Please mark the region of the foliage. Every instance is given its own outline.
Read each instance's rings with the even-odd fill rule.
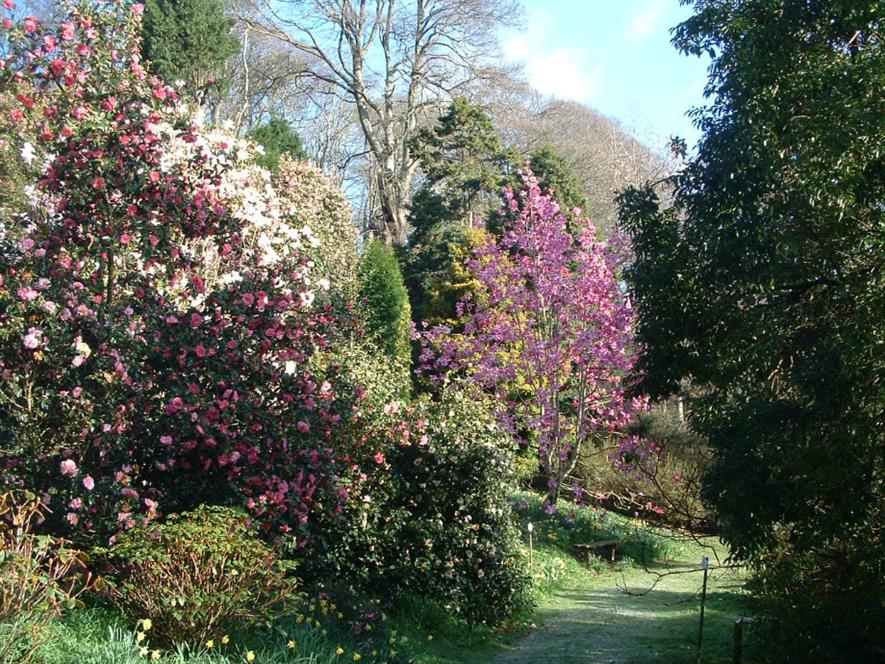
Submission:
[[[119,581],[112,593],[112,599],[130,620],[150,619],[149,635],[153,642],[165,646],[175,643],[199,644],[235,629],[263,624],[285,613],[296,600],[296,581],[291,575],[293,564],[283,564],[270,547],[257,538],[245,513],[233,508],[202,506],[191,512],[167,516],[165,521],[134,528],[119,535],[110,549],[97,551],[107,556]]]
[[[254,146],[220,133],[201,133],[176,114],[174,91],[145,73],[134,47],[141,5],[114,3],[79,5],[54,35],[30,18],[9,27],[10,52],[0,76],[0,90],[16,103],[2,114],[2,135],[16,145],[19,132],[35,131],[42,136],[39,146],[22,145],[38,155],[31,167],[33,205],[25,214],[6,218],[0,253],[0,355],[4,380],[0,395],[2,482],[47,492],[55,528],[66,528],[80,540],[96,540],[164,512],[185,510],[204,502],[244,504],[269,532],[307,532],[310,514],[332,518],[347,500],[347,485],[360,474],[349,459],[335,455],[333,442],[353,406],[326,380],[317,380],[306,368],[314,349],[325,346],[331,311],[316,305],[309,261],[301,252],[317,240],[286,213],[270,185],[268,172],[253,165]]]
[[[771,626],[771,656],[779,661],[880,661],[883,655],[881,611],[845,611],[841,608],[882,606],[882,404],[885,400],[882,321],[885,317],[885,286],[882,279],[883,126],[881,122],[885,59],[881,38],[882,3],[833,0],[816,4],[697,0],[694,16],[677,28],[674,42],[681,51],[714,55],[707,89],[712,104],[694,113],[703,137],[686,167],[671,180],[675,201],[664,209],[652,188],[628,190],[621,198],[621,214],[632,236],[637,259],[627,274],[639,313],[639,339],[648,350],[641,363],[646,391],[656,396],[671,393],[683,378],[690,378],[700,392],[691,407],[693,429],[708,438],[715,453],[706,491],[736,558],[758,565],[764,597],[777,600],[760,605]]]
[[[317,242],[304,247],[303,254],[315,263],[314,271],[320,279],[329,279],[331,292],[347,303],[352,304],[356,299],[358,263],[359,259],[357,249],[358,231],[352,220],[351,209],[341,191],[322,170],[305,160],[298,160],[282,154],[273,182],[283,205],[290,207],[290,212],[297,223],[310,229]]]
[[[404,596],[437,602],[450,615],[473,624],[499,625],[528,605],[526,576],[518,552],[518,542],[505,495],[512,476],[508,436],[494,425],[490,405],[479,395],[451,391],[440,403],[423,397],[410,405],[392,401],[379,412],[366,414],[361,443],[375,468],[366,467],[368,479],[361,485],[359,499],[352,501],[342,518],[352,525],[338,530],[336,537],[324,539],[314,558],[303,564],[325,570],[325,585],[338,597],[379,597],[386,602]]]
[[[557,201],[565,214],[570,215],[576,208],[582,211],[587,211],[588,201],[579,183],[563,157],[550,147],[541,147],[532,152],[529,160],[530,168],[539,181],[542,191],[548,194]]]
[[[373,343],[355,338],[340,340],[326,350],[318,352],[311,357],[311,365],[318,375],[330,374],[336,376],[336,382],[344,389],[357,391],[361,394],[356,415],[359,420],[370,419],[382,411],[384,406],[393,402],[407,400],[411,389],[411,379],[409,366],[398,363],[392,363],[387,355],[378,349]]]
[[[452,103],[434,126],[420,130],[411,145],[425,180],[413,197],[409,218],[411,230],[407,244],[401,251],[404,277],[408,288],[414,323],[452,324],[456,317],[455,305],[470,289],[469,279],[465,281],[464,262],[479,241],[476,230],[484,225],[487,216],[501,205],[500,191],[508,179],[513,156],[505,150],[489,116],[479,107],[460,97]]]
[[[142,32],[142,53],[149,62],[150,71],[168,82],[183,81],[182,91],[192,98],[200,100],[209,88],[218,85],[218,78],[222,76],[225,62],[239,50],[239,40],[230,33],[235,22],[225,14],[225,3],[220,0],[146,0]]]
[[[388,512],[399,517],[388,544],[396,570],[392,582],[415,595],[432,598],[472,623],[486,622],[494,626],[527,606],[527,579],[517,549],[518,536],[507,504],[506,491],[513,474],[507,434],[494,425],[490,404],[468,390],[450,390],[440,403],[421,398],[413,407],[400,411],[393,407],[372,439],[390,439],[382,462],[387,465],[395,483]]]
[[[32,495],[17,499],[13,493],[0,494],[0,662],[26,664],[39,661],[37,654],[41,643],[46,639],[46,626],[65,609],[74,605],[78,596],[89,586],[89,577],[84,575],[86,555],[68,547],[65,541],[35,533],[35,526],[42,520],[45,511],[39,500]]]
[[[405,366],[409,366],[411,354],[410,337],[410,313],[408,296],[396,257],[391,249],[379,241],[374,241],[369,244],[361,258],[359,269],[359,284],[360,308],[363,315],[366,331],[386,355]]]
[[[197,645],[179,644],[170,649],[157,647],[149,640],[154,625],[147,631],[132,629],[117,612],[104,608],[93,607],[74,611],[49,626],[49,636],[39,652],[44,664],[70,664],[73,660],[85,664],[141,664],[158,660],[162,664],[248,664],[247,654],[251,651],[257,664],[330,664],[343,661],[336,648],[343,646],[350,655],[361,652],[363,662],[396,661],[379,648],[377,658],[371,656],[372,648],[340,630],[316,627],[308,621],[298,622],[291,618],[281,620],[271,627],[254,630],[235,630],[212,639],[211,649],[206,642]]]
[[[250,129],[246,136],[264,148],[264,154],[256,158],[256,163],[270,171],[274,174],[278,174],[281,156],[286,155],[295,160],[303,160],[307,157],[300,137],[293,127],[285,119],[278,117],[272,117],[263,123]],[[306,191],[311,191],[311,187],[304,187]]]
[[[715,520],[702,499],[703,478],[710,465],[710,450],[706,441],[691,430],[686,422],[680,419],[677,402],[673,401],[653,405],[648,412],[639,414],[629,428],[632,433],[654,442],[656,453],[651,455],[636,455],[614,444],[599,449],[584,450],[573,473],[583,487],[592,487],[591,495],[594,502],[625,513],[638,514],[652,521],[663,521],[675,528],[683,528],[696,533],[716,532]]]
[[[576,220],[582,231],[576,235],[569,232],[566,218],[550,196],[541,192],[537,179],[529,172],[524,175],[524,190],[518,195],[511,190],[506,191],[507,210],[513,218],[499,241],[489,240],[469,263],[470,270],[481,286],[476,297],[459,304],[464,334],[454,334],[442,325],[424,333],[426,347],[421,357],[424,370],[436,375],[434,380],[442,386],[451,373],[465,375],[483,388],[495,392],[509,429],[516,435],[537,431],[541,469],[548,484],[550,500],[555,503],[585,443],[598,443],[625,430],[632,414],[645,408],[641,402],[627,398],[626,379],[635,361],[632,345],[632,312],[616,277],[622,258],[616,245],[597,240],[589,219]],[[630,436],[622,444],[636,451],[644,449],[641,442]]]

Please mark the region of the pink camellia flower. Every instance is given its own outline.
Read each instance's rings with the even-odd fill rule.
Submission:
[[[30,350],[35,350],[41,346],[43,342],[42,339],[42,331],[35,327],[31,327],[26,335],[22,337],[24,347]]]
[[[95,189],[100,190],[104,190],[106,187],[106,182],[104,178],[99,176],[94,179],[92,184]]]
[[[159,438],[162,445],[171,445],[173,441],[172,437],[168,435],[164,435]]]
[[[32,249],[34,245],[34,241],[30,238],[25,238],[19,241],[19,247],[21,251],[28,251]]]
[[[139,3],[135,3],[131,7],[132,14],[139,17],[143,15],[144,11],[144,5]]]
[[[24,29],[27,34],[31,34],[37,30],[37,23],[36,18],[32,16],[29,16],[24,19],[23,25]]]
[[[94,479],[91,476],[87,475],[82,482],[87,491],[92,491],[95,485]]]
[[[78,471],[77,465],[73,460],[69,459],[64,459],[60,464],[60,470],[61,474],[65,476],[69,476],[73,477],[77,475]]]
[[[304,433],[306,433],[310,431],[310,426],[307,422],[301,421],[300,420],[297,424],[297,428],[299,432]]]
[[[70,524],[74,526],[78,525],[79,521],[79,516],[75,513],[71,512],[66,515],[66,519]]]
[[[65,41],[70,41],[74,39],[74,35],[75,27],[73,23],[68,22],[61,25],[61,38]]]
[[[35,300],[39,294],[37,290],[29,286],[24,286],[18,289],[17,294],[20,299],[30,302]]]
[[[78,497],[79,498],[74,498],[69,504],[70,509],[76,510],[81,508],[82,506],[82,500]]]
[[[202,322],[202,317],[197,313],[193,313],[190,317],[190,325],[193,329],[199,327]]]
[[[4,8],[11,11],[15,9],[15,4],[14,0],[4,0],[3,3]]]
[[[72,117],[78,121],[82,121],[88,114],[88,110],[83,106],[76,106],[71,112]]]
[[[379,452],[378,452],[373,457],[376,463],[381,464],[383,464],[385,460],[383,453]]]
[[[44,46],[44,50],[48,53],[52,53],[55,49],[57,45],[57,41],[55,37],[51,35],[47,35],[43,37]]]

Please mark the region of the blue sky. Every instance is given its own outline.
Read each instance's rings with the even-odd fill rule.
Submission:
[[[681,55],[670,43],[670,29],[692,13],[690,7],[681,6],[677,0],[522,0],[526,13],[526,30],[518,32],[508,32],[503,35],[504,54],[508,59],[522,63],[530,83],[544,94],[583,102],[620,121],[646,142],[661,148],[671,134],[683,136],[692,146],[699,136],[684,113],[690,108],[702,104],[708,59]]]

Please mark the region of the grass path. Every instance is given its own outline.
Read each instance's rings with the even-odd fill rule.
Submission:
[[[598,663],[638,664],[650,662],[687,664],[694,661],[698,631],[699,593],[702,582],[702,571],[691,572],[698,568],[702,549],[692,546],[675,559],[646,570],[632,567],[599,575],[584,574],[544,598],[536,613],[538,628],[493,661],[497,664],[543,664]],[[708,586],[702,661],[706,663],[731,662],[733,621],[744,611],[740,573],[732,570],[716,570],[711,572]],[[625,585],[630,591],[648,590],[657,577],[653,572],[684,571],[690,572],[665,576],[647,595],[632,595],[624,592]]]

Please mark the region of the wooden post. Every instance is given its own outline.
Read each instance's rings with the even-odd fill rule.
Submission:
[[[527,525],[529,548],[530,573],[533,567],[533,544],[532,540],[533,536],[533,524],[529,521]]]
[[[696,659],[696,664],[701,664],[701,654],[703,631],[705,604],[709,562],[708,557],[704,556],[702,559],[701,564],[703,571],[703,579],[700,614],[699,632],[698,637]]]
[[[742,617],[735,620],[734,633],[733,656],[733,664],[741,664],[742,660],[743,637],[745,621]]]

